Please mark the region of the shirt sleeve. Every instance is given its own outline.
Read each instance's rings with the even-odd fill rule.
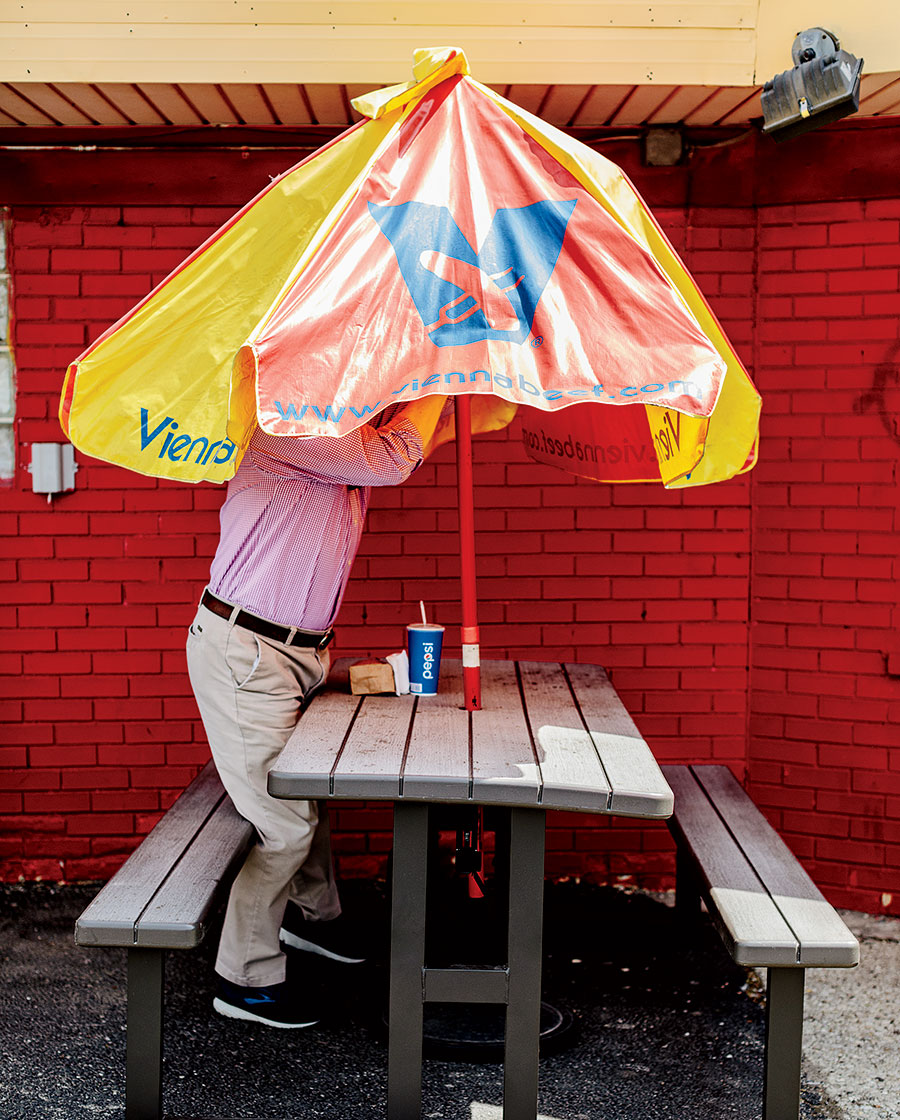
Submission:
[[[306,437],[274,436],[257,429],[250,441],[248,452],[259,469],[283,476],[301,475],[318,480],[359,487],[396,485],[405,481],[420,464],[423,458],[422,439],[414,423],[407,416],[388,421],[378,428],[366,425],[342,437]]]

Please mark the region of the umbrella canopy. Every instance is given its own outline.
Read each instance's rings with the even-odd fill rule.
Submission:
[[[256,423],[276,435],[343,435],[387,405],[431,393],[472,395],[475,430],[502,427],[522,404],[547,414],[525,428],[530,455],[608,481],[657,479],[668,485],[694,485],[729,477],[754,463],[759,397],[691,278],[626,177],[613,163],[473,81],[461,50],[442,48],[416,52],[415,81],[355,101],[365,119],[273,182],[76,360],[67,373],[59,414],[65,433],[84,452],[146,474],[189,481],[224,481],[232,476]]]
[[[66,434],[82,451],[146,474],[189,481],[225,481],[233,475],[256,425],[277,436],[341,436],[364,424],[387,406],[433,394],[456,398],[464,546],[464,660],[477,667],[469,434],[504,427],[522,405],[525,447],[530,457],[602,481],[658,481],[667,486],[699,485],[732,477],[755,463],[760,397],[689,274],[626,176],[611,162],[471,79],[464,53],[455,47],[416,51],[415,80],[354,101],[365,119],[270,184],[68,368],[59,415]],[[427,451],[454,434],[453,410],[445,410],[443,423],[427,437]]]

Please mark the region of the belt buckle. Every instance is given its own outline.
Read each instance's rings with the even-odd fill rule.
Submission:
[[[324,635],[316,647],[316,651],[322,651],[328,647],[334,638],[334,631],[332,628]]]

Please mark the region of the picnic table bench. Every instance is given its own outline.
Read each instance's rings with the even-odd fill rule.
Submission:
[[[484,711],[464,712],[461,662],[444,661],[440,693],[434,698],[350,695],[347,660],[337,663],[325,691],[313,700],[270,775],[270,793],[280,797],[382,799],[394,802],[394,825],[388,1115],[394,1120],[420,1115],[423,1002],[494,1002],[507,1006],[504,1112],[505,1120],[533,1120],[536,1115],[545,815],[550,808],[664,819],[672,810],[672,795],[654,759],[601,667],[490,661],[483,666]],[[210,762],[76,921],[76,943],[128,949],[126,1095],[126,1120],[159,1120],[162,1114],[162,1032],[164,955],[170,949],[195,947],[204,938],[211,912],[224,895],[254,838],[252,827],[236,813]],[[509,853],[508,962],[497,968],[428,968],[425,964],[425,917],[429,807],[437,805],[493,805],[506,819]]]
[[[668,824],[677,846],[677,908],[688,917],[697,914],[701,897],[732,958],[740,965],[767,968],[766,1034],[763,1120],[799,1120],[799,1106],[805,969],[816,967],[852,967],[859,963],[859,943],[776,832],[753,803],[727,767],[714,765],[670,766],[661,768],[675,795],[675,811]]]
[[[269,774],[269,793],[280,798],[375,799],[394,802],[387,1116],[391,1120],[414,1120],[420,1116],[423,1045],[423,1006],[425,1002],[506,1004],[503,1120],[535,1120],[537,1113],[545,825],[548,808],[662,820],[672,812],[672,795],[656,761],[600,666],[489,660],[481,665],[483,710],[464,711],[462,663],[452,659],[443,661],[437,696],[351,696],[346,681],[347,663],[337,662],[326,689],[315,698]],[[501,822],[496,836],[507,838],[506,966],[433,968],[426,963],[429,813],[436,806],[490,806]]]
[[[764,1120],[798,1120],[804,972],[807,967],[850,967],[858,962],[858,943],[727,769],[714,766],[667,766],[660,770],[601,667],[519,662],[488,662],[483,666],[484,710],[463,711],[461,664],[451,660],[443,664],[441,690],[434,698],[350,695],[346,661],[337,663],[325,691],[314,700],[270,773],[270,792],[276,797],[386,800],[394,802],[394,848],[389,1017],[389,1119],[406,1120],[420,1115],[423,1002],[497,1002],[507,1006],[504,1120],[532,1120],[536,1116],[545,813],[550,808],[661,819],[675,811],[668,824],[677,844],[678,910],[696,916],[701,897],[736,963],[769,969]],[[126,1120],[157,1120],[162,1114],[162,1028],[165,952],[198,945],[254,838],[253,828],[236,813],[210,762],[76,921],[78,945],[123,947],[128,950]],[[441,806],[492,806],[505,817],[509,868],[507,964],[489,969],[428,967],[424,955],[429,809]]]
[[[126,1087],[126,1120],[157,1120],[162,1114],[162,1046],[165,954],[168,949],[190,949],[200,944],[207,932],[209,919],[228,889],[256,835],[251,825],[239,815],[224,790],[212,762],[207,764],[76,921],[75,938],[77,945],[127,948]]]

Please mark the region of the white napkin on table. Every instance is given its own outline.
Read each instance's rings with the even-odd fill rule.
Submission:
[[[409,694],[409,664],[406,650],[387,655],[385,659],[392,667],[394,678],[396,695]]]

